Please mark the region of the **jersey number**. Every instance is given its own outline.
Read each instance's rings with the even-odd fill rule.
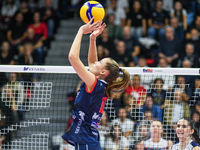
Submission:
[[[102,100],[101,106],[99,112],[99,113],[103,114],[104,109],[106,101],[107,101],[107,97],[103,97]]]

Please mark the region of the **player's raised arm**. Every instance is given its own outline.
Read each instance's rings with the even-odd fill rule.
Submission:
[[[98,61],[97,53],[96,42],[96,37],[101,34],[104,29],[106,25],[104,22],[103,25],[101,21],[97,30],[90,34],[90,43],[88,55],[88,64],[90,68],[93,64],[94,65],[95,62]]]
[[[98,27],[100,22],[95,22],[97,23],[91,24],[91,23],[93,19],[91,19],[88,23],[80,27],[76,36],[74,40],[69,53],[68,58],[71,64],[79,76],[87,85],[88,89],[91,89],[95,80],[95,75],[90,72],[86,70],[85,66],[83,64],[80,59],[80,50],[81,42],[83,34],[87,34],[92,32],[93,31],[97,30]]]

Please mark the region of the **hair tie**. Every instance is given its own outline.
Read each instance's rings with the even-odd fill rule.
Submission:
[[[119,68],[119,72],[122,72],[122,70],[123,69]]]

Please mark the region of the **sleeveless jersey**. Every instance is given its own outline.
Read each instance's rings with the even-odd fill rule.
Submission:
[[[102,116],[107,98],[105,95],[105,91],[107,84],[104,80],[95,79],[95,82],[91,91],[87,91],[87,87],[85,83],[83,82],[77,94],[74,105],[73,110],[73,122],[69,130],[69,131],[62,135],[62,138],[70,144],[73,145],[76,143],[86,144],[95,146],[99,144],[99,139],[98,124]]]
[[[162,138],[161,139],[159,143],[154,143],[151,138],[149,139],[144,141],[144,150],[167,150],[168,148],[168,141]]]
[[[191,141],[186,147],[184,150],[191,150],[195,147],[197,146],[200,147],[200,145],[195,142],[191,140]],[[179,146],[180,148],[180,143],[179,142],[175,143],[172,147],[172,150],[180,150]]]

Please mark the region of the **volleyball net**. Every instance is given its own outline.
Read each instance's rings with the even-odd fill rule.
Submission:
[[[1,140],[0,145],[2,149],[9,149],[16,150],[21,149],[26,150],[30,149],[35,150],[74,149],[62,140],[61,135],[68,130],[72,122],[72,109],[76,94],[81,82],[79,78],[72,67],[46,66],[2,66],[0,68],[0,87],[1,91],[0,98],[0,136]],[[108,99],[105,108],[104,114],[99,124],[100,142],[102,149],[112,150],[116,148],[121,149],[127,148],[130,149],[136,149],[138,143],[146,140],[151,137],[151,120],[159,120],[163,126],[159,134],[162,134],[163,139],[170,140],[175,143],[177,139],[175,130],[177,121],[183,117],[189,117],[198,123],[200,119],[199,113],[200,103],[200,69],[166,68],[126,68],[130,74],[131,84],[123,93],[113,93],[114,98],[112,100]],[[117,142],[114,140],[117,136]]]

